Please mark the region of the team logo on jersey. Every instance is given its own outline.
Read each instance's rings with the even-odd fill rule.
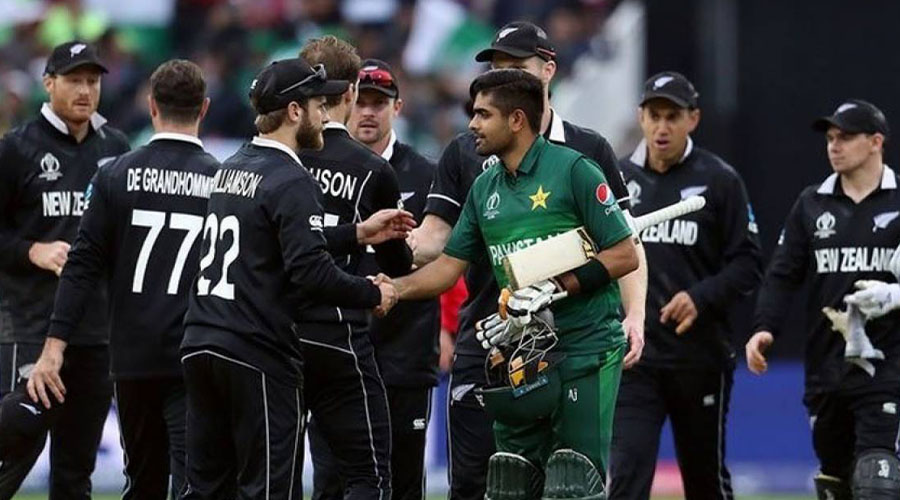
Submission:
[[[24,403],[19,403],[20,407],[24,408],[31,413],[31,414],[36,416],[41,414],[42,412],[33,405],[28,404]]]
[[[103,166],[108,163],[112,161],[117,158],[114,156],[107,156],[109,157],[105,157],[98,159],[97,164],[98,168]]]
[[[83,210],[87,210],[94,191],[93,182],[87,185],[87,187],[84,193],[83,204]]]
[[[532,206],[531,209],[532,211],[540,207],[547,209],[547,205],[546,204],[547,200],[551,194],[551,192],[544,192],[541,184],[537,191],[534,195],[529,196],[532,202]]]
[[[615,203],[615,198],[608,184],[604,183],[600,183],[595,190],[595,194],[597,201],[603,205],[610,206]]]
[[[825,210],[816,220],[816,230],[814,233],[817,238],[822,239],[828,238],[835,233],[834,227],[836,223],[835,217],[829,212]]]
[[[628,191],[629,195],[629,200],[632,206],[640,203],[640,197],[642,193],[642,186],[634,180],[632,180],[627,183],[626,187]]]
[[[308,221],[310,226],[310,230],[315,231],[319,231],[319,232],[323,231],[323,220],[322,215],[314,214],[309,217]]]
[[[63,175],[60,171],[60,164],[57,158],[53,154],[48,152],[43,157],[40,162],[40,167],[42,172],[39,177],[49,182],[53,182],[59,179]]]
[[[484,160],[482,164],[482,170],[485,171],[492,166],[500,164],[501,161],[499,157],[495,155],[491,155],[491,156]]]
[[[750,203],[747,204],[748,214],[748,231],[755,234],[758,234],[758,226],[756,221],[754,212]]]
[[[70,57],[74,58],[76,56],[88,47],[86,45],[82,43],[78,43],[70,47]]]
[[[876,215],[873,219],[873,226],[872,231],[873,233],[880,229],[886,229],[890,223],[900,215],[900,211],[894,211],[890,212],[887,212]]]
[[[498,208],[500,203],[500,197],[499,193],[495,191],[494,193],[489,196],[486,202],[485,206],[486,210],[484,215],[486,219],[491,220],[499,214]]]
[[[700,185],[698,186],[690,186],[680,190],[680,194],[682,200],[686,199],[692,196],[698,196],[707,191],[708,187],[705,185]]]
[[[415,195],[415,191],[411,191],[413,192],[401,192],[401,202],[405,202],[409,199]]]

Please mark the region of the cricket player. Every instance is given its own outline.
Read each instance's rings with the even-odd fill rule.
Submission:
[[[538,313],[555,293],[566,291],[569,296],[549,306],[560,332],[557,351],[567,356],[558,367],[562,384],[557,393],[548,395],[559,405],[551,417],[515,423],[498,419],[493,426],[497,450],[489,460],[486,498],[562,498],[603,498],[614,407],[626,341],[618,318],[619,294],[614,280],[636,269],[638,260],[631,232],[604,175],[593,161],[572,149],[553,144],[539,134],[543,103],[543,85],[538,78],[520,69],[492,70],[476,78],[470,87],[474,116],[470,123],[479,155],[496,155],[497,160],[474,182],[443,255],[412,275],[395,280],[396,291],[404,301],[434,296],[452,286],[472,262],[488,260],[499,285],[506,287],[508,279],[502,265],[503,256],[564,231],[583,226],[600,250],[596,257],[582,267],[516,292],[509,302],[510,314],[520,318]],[[509,339],[482,332],[481,340],[495,346]]]
[[[321,500],[332,498],[379,498],[391,496],[391,422],[385,387],[377,365],[367,310],[337,308],[324,304],[303,310],[296,326],[304,354],[304,381],[308,408],[311,414],[309,433],[314,470],[314,499]],[[361,267],[368,248],[353,239],[350,245],[336,245],[344,226],[350,226],[382,209],[396,209],[402,205],[398,182],[394,171],[386,160],[352,137],[346,125],[356,101],[361,60],[352,44],[332,36],[309,40],[301,50],[300,56],[311,64],[322,64],[331,77],[351,82],[345,93],[325,99],[329,120],[323,132],[324,146],[320,151],[304,151],[298,156],[322,188],[325,232],[334,259],[344,271],[360,276],[377,274],[373,268],[367,271]],[[413,254],[403,239],[393,239],[372,246],[373,257],[389,276],[409,273]]]
[[[319,186],[297,157],[297,149],[322,147],[322,127],[328,118],[324,96],[342,95],[348,89],[347,81],[329,80],[323,66],[312,67],[300,58],[276,61],[261,71],[251,85],[250,100],[256,111],[259,134],[225,162],[214,178],[204,225],[199,274],[191,288],[181,353],[187,394],[187,445],[185,498],[301,498],[302,438],[305,409],[302,397],[301,350],[292,326],[302,310],[328,304],[334,307],[389,309],[395,301],[394,289],[340,271],[326,250]],[[389,216],[375,233],[406,232]]]
[[[760,376],[768,369],[764,351],[783,333],[780,329],[790,311],[792,297],[803,285],[807,284],[807,337],[804,402],[810,417],[814,450],[821,466],[815,481],[818,499],[900,499],[900,464],[897,438],[900,427],[900,313],[893,311],[865,322],[864,331],[882,359],[859,359],[836,330],[822,308],[844,309],[844,296],[854,292],[854,283],[860,280],[897,282],[888,265],[900,236],[898,175],[883,162],[883,146],[890,133],[884,114],[870,102],[854,99],[841,103],[832,115],[814,121],[814,129],[825,134],[828,157],[834,172],[823,181],[802,191],[787,217],[778,244],[766,274],[756,308],[755,333],[745,346],[749,369]]]
[[[155,133],[148,144],[101,167],[88,188],[87,208],[61,277],[47,341],[28,383],[29,394],[49,409],[51,397],[63,402],[66,389],[58,374],[64,363],[64,352],[75,328],[79,324],[98,284],[106,277],[111,295],[110,343],[111,371],[125,457],[126,488],[123,499],[164,498],[171,486],[171,498],[176,498],[184,483],[184,387],[179,354],[188,292],[199,262],[199,239],[212,181],[220,163],[204,151],[198,136],[200,122],[210,105],[200,67],[187,60],[173,60],[160,65],[150,78],[149,110]]]
[[[474,396],[473,389],[486,383],[483,362],[486,351],[475,338],[475,323],[495,311],[499,292],[489,261],[480,260],[472,262],[464,277],[469,295],[460,312],[459,331],[451,374],[451,383],[448,406],[450,461],[450,498],[472,500],[483,498],[488,459],[494,452],[491,421]],[[556,53],[544,30],[529,22],[513,22],[499,29],[491,45],[476,56],[477,60],[491,63],[492,68],[519,68],[539,78],[543,85],[543,106],[538,133],[550,142],[571,148],[585,155],[601,168],[619,206],[627,216],[628,193],[618,169],[616,156],[605,138],[594,131],[568,123],[550,106],[549,87],[556,70]],[[439,256],[460,216],[465,199],[476,177],[496,162],[496,158],[478,153],[474,134],[470,131],[458,136],[446,147],[439,162],[421,226],[413,231],[416,262],[420,265]],[[625,314],[623,324],[630,346],[624,360],[626,369],[638,361],[643,347],[644,312],[646,297],[646,266],[642,263],[636,273],[630,273],[619,282]],[[638,243],[638,258],[643,263],[643,250]]]
[[[42,106],[39,117],[7,133],[0,142],[0,315],[9,320],[0,333],[0,387],[6,393],[25,383],[49,332],[54,298],[71,244],[75,239],[85,206],[85,191],[98,168],[129,149],[125,135],[106,125],[106,120],[96,112],[101,92],[101,75],[107,71],[93,46],[75,40],[55,47],[47,60],[43,81],[50,100]],[[90,478],[111,399],[107,325],[108,309],[105,286],[96,287],[81,322],[72,325],[65,362],[59,374],[68,391],[67,401],[50,431],[50,499],[89,498],[91,490]],[[11,499],[35,462],[46,442],[46,431],[40,433],[15,457],[4,460],[0,468],[0,498]]]
[[[733,168],[717,156],[697,146],[690,136],[700,121],[699,95],[690,81],[679,73],[667,71],[651,76],[645,83],[637,117],[644,137],[631,156],[620,160],[635,217],[699,194],[707,200],[703,210],[643,229],[641,236],[650,268],[645,347],[639,364],[623,373],[616,411],[612,449],[610,499],[648,499],[655,472],[660,433],[666,418],[670,418],[686,499],[733,499],[730,475],[725,462],[725,429],[735,365],[735,351],[730,342],[729,312],[739,300],[753,292],[762,278],[762,261],[757,229],[742,178]]]
[[[380,371],[386,387],[390,412],[392,439],[391,467],[392,497],[396,500],[423,500],[425,495],[425,450],[427,426],[430,418],[432,389],[438,383],[439,367],[440,302],[435,298],[400,303],[384,318],[373,317],[370,322],[370,330]],[[398,140],[393,124],[403,107],[398,80],[389,64],[376,58],[363,61],[359,76],[359,94],[351,116],[349,128],[354,137],[389,162],[397,175],[403,208],[411,212],[416,220],[422,220],[428,194],[436,166],[434,162],[417,153],[412,147]],[[373,275],[382,271],[372,253],[367,253],[362,262],[363,273]]]

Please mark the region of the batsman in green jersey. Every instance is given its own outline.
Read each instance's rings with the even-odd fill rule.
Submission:
[[[513,345],[534,330],[534,325],[553,326],[544,320],[550,310],[558,334],[552,333],[552,350],[559,361],[552,365],[552,384],[543,376],[522,391],[506,390],[507,398],[493,408],[485,396],[486,409],[495,415],[494,431],[498,451],[489,461],[486,498],[493,500],[548,498],[605,499],[604,484],[625,340],[618,313],[620,299],[615,280],[637,268],[637,256],[629,228],[598,166],[578,152],[549,142],[537,134],[543,107],[542,85],[537,78],[519,69],[492,70],[476,78],[470,89],[474,114],[469,126],[475,134],[478,154],[496,156],[497,161],[476,178],[448,243],[438,259],[410,275],[393,281],[402,301],[435,296],[452,285],[473,261],[489,259],[501,289],[509,284],[502,265],[503,256],[550,237],[583,226],[598,248],[597,256],[587,264],[549,280],[513,292],[505,306],[509,321],[495,315],[482,322],[478,337],[486,347]],[[531,375],[548,367],[539,357]],[[563,290],[567,297],[553,301]]]

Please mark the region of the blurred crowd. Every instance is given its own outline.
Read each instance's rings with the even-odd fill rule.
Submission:
[[[596,36],[617,0],[155,0],[151,3],[115,0],[0,0],[0,134],[33,115],[45,97],[40,81],[46,55],[54,45],[75,38],[97,43],[111,73],[104,77],[100,112],[138,143],[149,134],[146,99],[148,77],[157,64],[171,57],[189,58],[202,66],[212,103],[201,134],[206,137],[244,138],[254,133],[246,91],[254,73],[271,59],[295,56],[305,39],[331,33],[355,43],[362,57],[376,57],[390,62],[400,76],[401,97],[405,102],[405,113],[397,133],[430,156],[437,156],[442,148],[468,121],[462,106],[470,79],[484,69],[472,56],[490,43],[496,28],[512,20],[527,19],[544,26],[557,49],[561,76],[570,71],[575,60],[587,53],[602,51]]]

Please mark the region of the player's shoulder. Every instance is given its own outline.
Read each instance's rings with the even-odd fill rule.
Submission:
[[[739,172],[731,165],[717,154],[698,146],[694,145],[690,155],[692,162],[707,175],[716,176],[731,180],[742,180]]]
[[[112,145],[126,150],[130,150],[130,143],[126,134],[119,129],[106,124],[104,124],[97,129],[97,132],[105,135],[104,140]]]
[[[418,152],[411,146],[397,141],[394,146],[394,155],[399,157],[403,162],[407,163],[410,167],[416,171],[425,171],[431,174],[436,168],[436,162]]]
[[[563,127],[566,139],[566,143],[570,143],[576,146],[592,151],[602,147],[607,147],[609,144],[608,140],[600,133],[592,129],[574,124],[563,119]]]
[[[573,148],[566,144],[560,144],[550,141],[544,141],[544,151],[549,154],[550,158],[557,166],[572,168],[581,161],[591,163],[595,163],[595,161],[580,151]],[[547,159],[542,160],[547,162]]]

